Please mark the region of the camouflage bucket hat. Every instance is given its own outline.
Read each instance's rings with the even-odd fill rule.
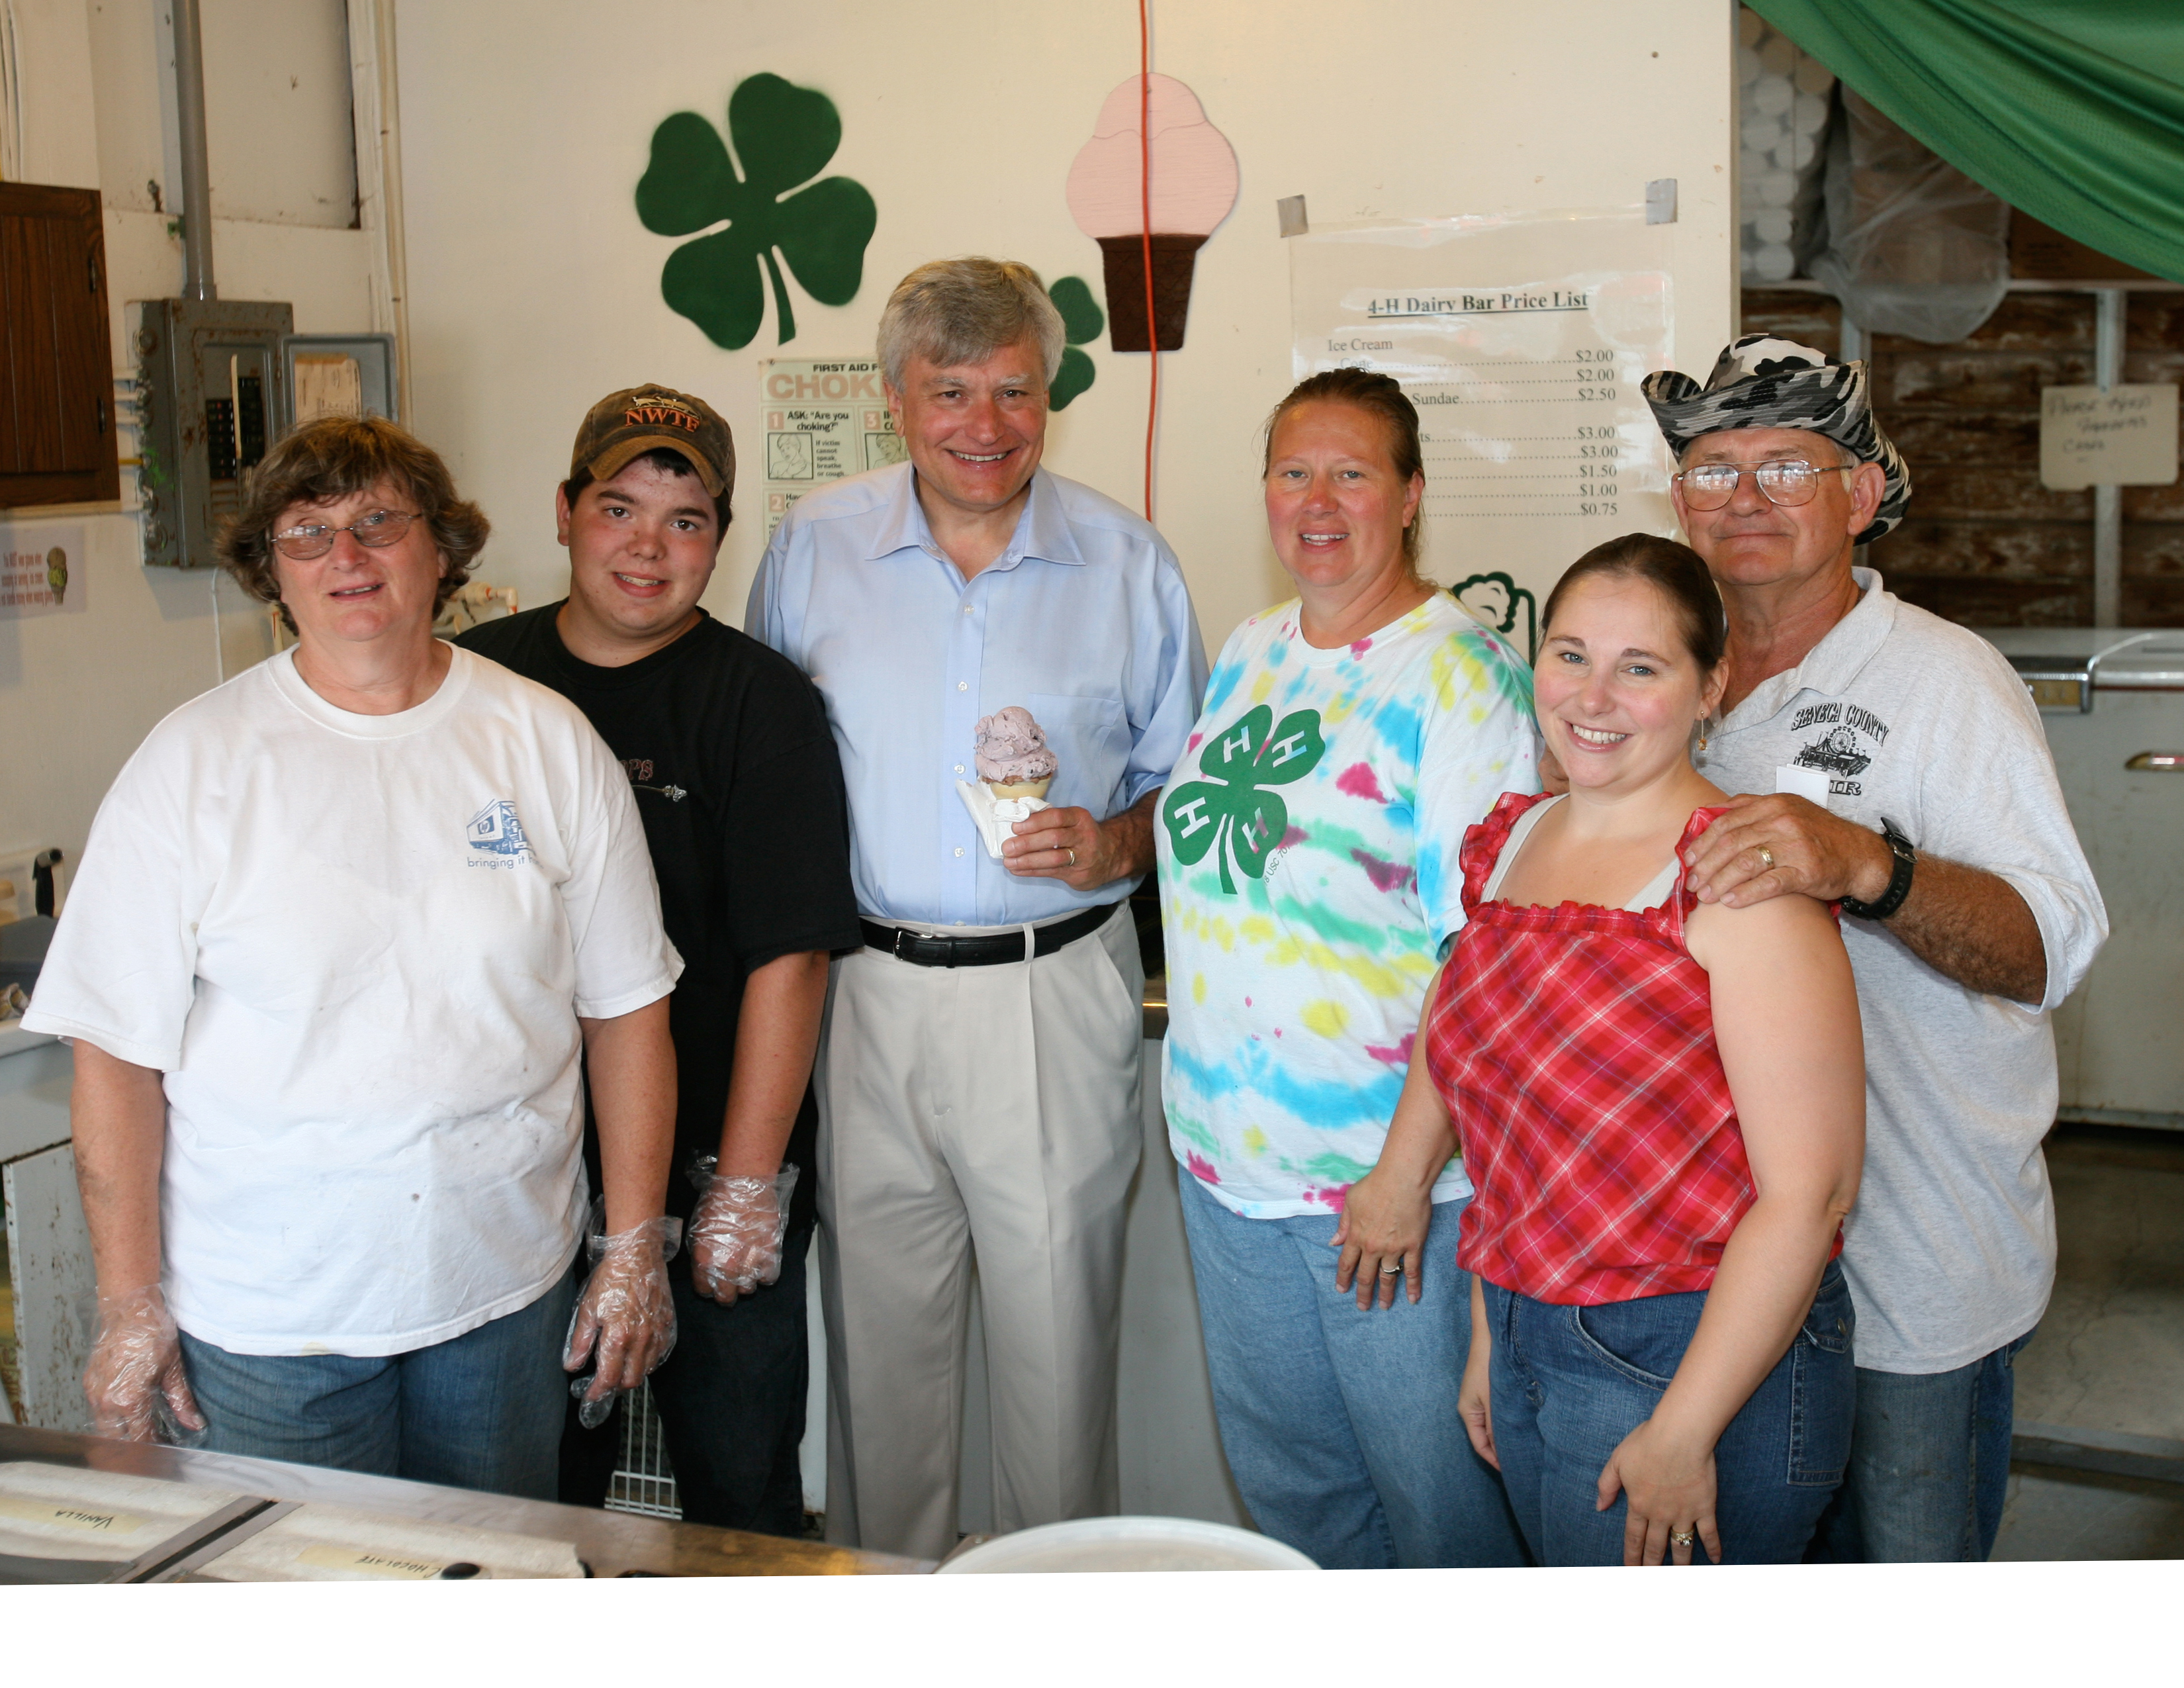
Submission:
[[[1797,429],[1816,432],[1841,445],[1862,462],[1877,463],[1886,475],[1886,490],[1874,518],[1857,539],[1861,544],[1879,539],[1903,521],[1913,488],[1908,465],[1874,418],[1869,400],[1868,368],[1864,361],[1836,362],[1810,347],[1768,335],[1749,335],[1725,348],[1703,387],[1689,376],[1664,370],[1647,376],[1641,387],[1668,443],[1678,458],[1694,440],[1710,432],[1747,427]]]

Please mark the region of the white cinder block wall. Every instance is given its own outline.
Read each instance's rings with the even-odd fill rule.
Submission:
[[[1100,250],[1070,220],[1063,183],[1107,92],[1138,67],[1137,8],[1121,0],[1040,1],[974,17],[937,0],[856,0],[816,8],[655,0],[602,10],[579,0],[402,4],[399,58],[416,418],[498,525],[488,576],[541,603],[566,582],[551,522],[551,491],[586,406],[616,387],[655,380],[702,393],[745,441],[744,504],[707,607],[737,623],[764,538],[755,495],[758,360],[771,356],[867,355],[891,284],[919,261],[969,252],[1022,259],[1048,279],[1079,274],[1100,291]],[[1156,516],[1183,560],[1210,649],[1244,616],[1287,593],[1266,541],[1256,482],[1256,426],[1290,383],[1288,271],[1273,202],[1301,192],[1317,223],[1520,209],[1636,204],[1650,177],[1680,181],[1674,259],[1680,368],[1706,370],[1730,332],[1736,269],[1734,8],[1727,0],[1552,0],[1515,8],[1476,0],[1379,0],[1371,6],[1290,0],[1152,0],[1154,68],[1190,83],[1240,158],[1237,209],[1200,252],[1185,348],[1164,358]],[[836,310],[794,293],[798,338],[777,348],[770,317],[750,347],[723,352],[660,301],[660,267],[677,242],[645,231],[632,205],[655,124],[684,109],[722,123],[730,90],[761,70],[826,92],[843,115],[844,140],[828,169],[865,184],[880,212],[858,298]],[[1148,358],[1112,353],[1094,344],[1096,384],[1052,423],[1048,462],[1136,508],[1140,504]]]
[[[1039,3],[979,22],[933,0],[857,0],[816,10],[705,0],[381,0],[396,8],[411,326],[411,416],[496,522],[483,576],[540,603],[564,589],[549,498],[583,408],[616,386],[658,380],[704,393],[754,444],[761,357],[866,354],[888,286],[915,263],[946,253],[999,253],[1099,283],[1100,253],[1068,218],[1062,183],[1105,94],[1137,65],[1135,8]],[[1186,348],[1163,358],[1157,516],[1183,559],[1210,647],[1283,589],[1257,512],[1256,426],[1290,382],[1287,270],[1272,201],[1302,192],[1316,223],[1496,209],[1633,203],[1652,176],[1681,182],[1675,255],[1679,365],[1702,370],[1732,328],[1735,268],[1733,12],[1728,0],[1557,0],[1513,9],[1475,0],[1388,0],[1367,8],[1279,0],[1154,0],[1154,66],[1191,84],[1240,159],[1239,205],[1200,254]],[[797,340],[777,349],[771,319],[749,348],[723,352],[660,301],[659,269],[675,243],[642,229],[631,201],[656,123],[680,109],[720,119],[735,83],[761,70],[826,91],[843,114],[844,142],[829,168],[866,184],[881,213],[857,299],[837,310],[796,292]],[[121,504],[88,511],[87,613],[0,624],[0,844],[56,844],[77,855],[99,796],[159,716],[268,649],[254,609],[222,588],[218,649],[209,578],[139,568],[132,474]],[[341,0],[203,0],[217,276],[224,298],[290,299],[305,331],[392,326],[367,231],[356,228],[347,96],[349,26]],[[122,307],[179,290],[181,256],[168,229],[176,170],[164,9],[156,0],[10,0],[22,62],[24,178],[103,191],[118,370],[128,368]],[[1100,342],[1096,385],[1053,424],[1050,460],[1134,506],[1140,500],[1148,359],[1111,353]],[[736,621],[763,540],[749,484],[708,606]]]

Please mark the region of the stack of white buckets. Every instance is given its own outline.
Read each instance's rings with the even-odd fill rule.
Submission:
[[[1792,208],[1802,187],[1821,166],[1820,150],[1835,79],[1831,73],[1747,8],[1739,20],[1741,265],[1747,285],[1780,281],[1793,276]]]

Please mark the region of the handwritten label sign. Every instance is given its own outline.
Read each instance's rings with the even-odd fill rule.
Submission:
[[[2041,434],[2041,481],[2052,489],[2072,490],[2102,485],[2169,485],[2177,482],[2179,471],[2179,387],[2172,384],[2117,385],[2104,391],[2091,385],[2043,388]]]
[[[305,1546],[297,1556],[301,1563],[345,1574],[354,1578],[408,1580],[427,1580],[440,1578],[450,1561],[367,1550],[343,1544],[320,1543]]]
[[[148,1521],[134,1515],[112,1510],[16,1496],[0,1496],[0,1516],[61,1529],[118,1536],[132,1535],[143,1529]]]

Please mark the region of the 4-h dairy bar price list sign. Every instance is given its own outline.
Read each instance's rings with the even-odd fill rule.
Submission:
[[[1598,234],[1587,220],[1565,219],[1559,226],[1476,219],[1391,231],[1344,231],[1292,240],[1298,376],[1346,365],[1375,369],[1399,380],[1419,411],[1425,458],[1425,567],[1436,580],[1458,586],[1485,573],[1506,573],[1516,590],[1489,597],[1503,632],[1524,633],[1523,594],[1542,598],[1568,563],[1598,543],[1633,531],[1674,532],[1667,493],[1669,461],[1638,386],[1647,371],[1669,365],[1673,327],[1671,278],[1662,267],[1512,271],[1573,254]],[[1486,225],[1469,234],[1429,237],[1468,221]]]
[[[905,454],[884,400],[879,364],[872,359],[769,359],[760,364],[766,535],[769,538],[790,506],[805,493],[833,481],[903,460]]]

